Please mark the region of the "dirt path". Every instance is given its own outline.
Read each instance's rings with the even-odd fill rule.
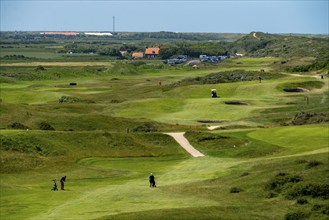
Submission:
[[[204,155],[194,148],[184,136],[185,132],[179,132],[175,133],[164,133],[171,136],[184,148],[184,149],[194,157],[200,157],[204,156]]]

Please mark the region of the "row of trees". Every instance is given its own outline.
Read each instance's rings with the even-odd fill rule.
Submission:
[[[196,43],[190,43],[182,42],[171,46],[166,47],[161,49],[159,53],[161,59],[168,59],[176,55],[186,55],[190,57],[198,57],[203,54],[205,54],[211,56],[227,55],[228,53],[227,49],[226,48],[223,43],[208,42]]]
[[[206,42],[196,43],[180,42],[178,43],[174,43],[168,46],[162,47],[159,54],[161,59],[167,59],[173,56],[178,55],[183,55],[181,54],[187,55],[190,57],[198,57],[202,54],[206,54],[211,56],[226,55],[228,54],[228,52],[224,44],[225,43]],[[120,51],[124,50],[130,53],[134,51],[144,51],[145,47],[144,45],[130,45],[126,44],[110,46],[100,46],[92,44],[69,43],[65,45],[63,49],[58,50],[59,53],[66,53],[70,52],[77,53],[96,53],[100,55],[121,56]]]

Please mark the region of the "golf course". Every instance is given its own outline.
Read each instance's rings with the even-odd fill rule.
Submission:
[[[61,219],[129,220],[133,219],[186,220],[201,219],[246,220],[311,219],[324,220],[329,218],[329,162],[329,86],[328,63],[328,38],[313,39],[314,51],[302,53],[298,49],[308,37],[291,36],[286,42],[294,52],[279,54],[278,50],[289,50],[277,40],[263,48],[248,51],[243,42],[259,41],[267,37],[271,39],[280,36],[251,33],[229,44],[238,45],[244,56],[232,56],[217,63],[199,63],[196,69],[187,64],[167,65],[160,59],[121,59],[93,54],[77,54],[69,55],[56,52],[56,48],[64,48],[62,41],[69,46],[73,40],[87,45],[87,38],[58,40],[54,43],[42,42],[38,45],[16,46],[5,44],[0,54],[0,133],[1,143],[0,154],[1,162],[0,185],[0,219],[56,220]],[[152,172],[155,177],[156,187],[150,188],[149,177]],[[194,155],[183,148],[187,142],[198,154]],[[60,178],[66,175],[65,190],[60,190]],[[218,97],[211,98],[211,89],[216,89]],[[52,190],[54,179],[57,183],[58,191]],[[173,134],[178,134],[182,142],[175,141]],[[321,65],[325,56],[325,67]]]

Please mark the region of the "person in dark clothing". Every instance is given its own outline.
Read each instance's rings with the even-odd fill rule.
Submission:
[[[156,187],[155,180],[155,178],[153,174],[151,172],[150,178],[149,176],[150,187]]]
[[[54,182],[54,186],[53,186],[52,190],[55,191],[57,190],[58,191],[57,185],[56,182],[55,178],[53,181]]]
[[[64,184],[66,180],[66,176],[64,176],[60,179],[61,185],[61,190],[64,190]]]

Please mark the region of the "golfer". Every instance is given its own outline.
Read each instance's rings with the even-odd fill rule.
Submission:
[[[66,176],[63,176],[60,180],[61,186],[61,190],[64,190],[64,184],[66,180]]]
[[[149,177],[150,187],[156,187],[155,180],[155,178],[153,174],[151,173]]]

